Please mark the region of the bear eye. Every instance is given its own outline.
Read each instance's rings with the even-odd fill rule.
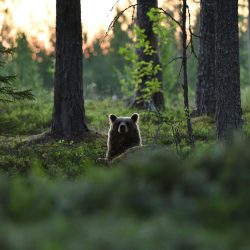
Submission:
[[[115,123],[114,124],[114,128],[119,128],[121,122],[117,122]]]

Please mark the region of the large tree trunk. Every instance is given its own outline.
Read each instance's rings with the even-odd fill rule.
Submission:
[[[215,114],[216,105],[215,90],[215,27],[214,16],[215,0],[201,0],[200,5],[201,5],[200,20],[200,43],[198,63],[198,75],[196,93],[196,115],[211,115]]]
[[[215,11],[215,44],[216,42],[215,50],[216,56],[215,65],[216,71],[215,75],[216,83],[216,116],[217,138],[220,139],[226,139],[232,130],[240,129],[242,125],[242,116],[240,92],[240,79],[239,58],[238,15],[238,0],[216,0]]]
[[[137,24],[140,29],[143,29],[147,40],[152,48],[156,53],[149,55],[145,54],[144,48],[137,49],[138,60],[148,62],[153,60],[154,65],[160,65],[160,62],[158,50],[158,43],[156,34],[153,31],[153,24],[150,20],[148,13],[152,8],[158,8],[158,0],[137,0]],[[143,97],[144,92],[143,91],[146,87],[146,82],[156,76],[147,76],[142,77],[142,81],[139,85],[136,91],[134,99],[133,106],[138,108],[145,109],[149,108],[152,104],[157,110],[164,109],[164,97],[162,91],[160,90],[152,95],[152,99],[150,104],[147,100],[146,101]],[[156,77],[162,86],[162,73],[163,72],[159,71]]]
[[[54,107],[52,125],[52,135],[67,138],[71,138],[83,135],[88,130],[85,121],[85,116],[83,94],[82,65],[82,39],[81,16],[81,11],[80,0],[69,1],[67,0],[57,0],[56,5],[57,16],[56,17],[56,63],[55,76],[54,99]]]

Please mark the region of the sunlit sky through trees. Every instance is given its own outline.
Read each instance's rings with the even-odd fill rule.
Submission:
[[[11,29],[8,35],[15,36],[18,31],[25,32],[30,42],[33,40],[42,44],[46,48],[50,48],[50,41],[51,33],[55,27],[55,17],[56,13],[55,9],[56,5],[56,0],[0,0],[1,5],[0,6],[0,27],[2,27],[3,23],[10,25]],[[116,12],[115,8],[119,6],[120,10],[129,5],[130,2],[135,2],[135,0],[131,1],[127,0],[120,0],[118,4],[112,11],[112,7],[119,1],[115,0],[81,0],[82,8],[83,31],[88,33],[88,41],[90,42],[102,31],[106,31]],[[193,14],[199,6],[199,1],[189,0],[189,4]],[[160,5],[164,4],[170,6],[176,3],[180,2],[180,0],[160,0]],[[127,12],[128,16],[131,15],[132,10]],[[244,0],[240,0],[240,2],[244,2]]]

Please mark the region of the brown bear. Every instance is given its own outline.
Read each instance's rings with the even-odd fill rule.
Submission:
[[[113,114],[109,115],[110,125],[110,130],[109,128],[107,147],[108,147],[106,155],[106,160],[110,161],[111,160],[115,157],[123,153],[128,149],[137,146],[141,146],[141,139],[140,132],[138,124],[139,118],[139,114],[135,113],[130,117],[117,117],[117,116]]]

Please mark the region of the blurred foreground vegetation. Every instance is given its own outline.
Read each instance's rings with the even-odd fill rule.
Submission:
[[[77,142],[60,140],[51,140],[39,141],[35,135],[48,131],[51,117],[52,104],[49,96],[35,102],[26,102],[0,105],[2,128],[0,140],[0,243],[1,249],[121,249],[193,249],[215,249],[222,250],[249,249],[250,243],[248,236],[250,228],[250,197],[248,193],[250,182],[250,159],[249,148],[250,142],[237,136],[231,146],[216,145],[213,119],[208,117],[193,118],[195,136],[197,140],[195,153],[187,145],[185,123],[182,112],[178,107],[168,107],[165,115],[173,123],[165,122],[157,135],[158,127],[157,120],[153,114],[145,112],[141,114],[140,125],[144,144],[150,145],[142,150],[131,154],[117,165],[110,167],[95,164],[96,158],[104,156],[106,149],[106,135],[109,125],[107,114],[111,112],[121,115],[128,115],[134,111],[124,108],[124,102],[107,99],[100,101],[87,100],[86,105],[88,123],[91,129],[99,133],[96,137]],[[245,107],[244,112],[245,121],[244,134],[249,136],[250,111]]]

